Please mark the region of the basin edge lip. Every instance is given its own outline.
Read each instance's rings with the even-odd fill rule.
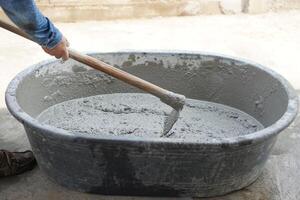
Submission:
[[[23,79],[25,77],[37,69],[45,65],[60,61],[55,59],[51,59],[40,62],[27,68],[15,76],[9,84],[5,93],[5,101],[8,109],[13,116],[24,125],[25,124],[40,130],[45,134],[50,134],[63,140],[80,141],[80,140],[101,141],[127,143],[153,143],[158,144],[162,143],[167,144],[198,145],[209,145],[213,146],[220,145],[235,145],[239,146],[261,142],[272,136],[276,135],[289,126],[296,117],[298,112],[298,97],[295,91],[291,85],[286,79],[276,72],[260,64],[246,59],[212,52],[190,51],[150,50],[152,51],[146,50],[128,50],[124,51],[104,52],[88,52],[89,55],[120,54],[127,54],[134,53],[156,55],[154,54],[163,55],[170,55],[174,54],[181,55],[197,55],[217,57],[245,63],[265,71],[280,82],[283,86],[288,96],[288,105],[285,112],[278,121],[264,129],[244,136],[225,138],[221,140],[209,141],[197,141],[186,139],[154,138],[126,138],[119,136],[104,136],[100,135],[94,136],[85,134],[84,136],[76,135],[67,132],[67,131],[47,125],[43,125],[22,110],[17,101],[16,92],[18,85]]]

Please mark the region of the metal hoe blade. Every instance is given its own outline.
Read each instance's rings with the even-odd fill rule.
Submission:
[[[174,109],[173,109],[171,113],[165,118],[163,131],[161,136],[164,137],[162,136],[167,136],[169,132],[178,119],[180,114],[180,111],[178,111]]]
[[[177,121],[180,115],[180,111],[182,110],[185,103],[185,96],[179,94],[171,93],[172,94],[168,97],[170,98],[162,99],[160,100],[166,103],[173,108],[173,109],[169,115],[165,117],[164,125],[162,135],[161,133],[161,137],[168,136],[166,137],[170,136],[169,132]],[[171,95],[171,99],[170,97]]]

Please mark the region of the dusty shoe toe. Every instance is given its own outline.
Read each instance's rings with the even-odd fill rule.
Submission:
[[[10,176],[20,174],[26,171],[31,170],[35,167],[36,163],[36,161],[32,152],[33,151],[15,152],[11,152],[4,150],[0,150],[0,177],[6,176]]]

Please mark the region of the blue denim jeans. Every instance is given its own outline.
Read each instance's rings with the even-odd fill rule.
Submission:
[[[31,36],[33,40],[40,45],[44,47],[51,48],[55,47],[62,39],[62,35],[60,31],[55,27],[51,21],[40,12],[35,3],[34,0],[0,0],[0,5],[9,18],[21,29]]]

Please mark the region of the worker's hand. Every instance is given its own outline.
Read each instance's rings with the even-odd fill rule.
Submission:
[[[50,55],[54,56],[58,59],[61,58],[65,61],[66,60],[69,58],[69,54],[67,48],[69,45],[69,43],[65,37],[62,38],[62,39],[55,47],[51,49],[44,47],[42,47],[44,51]]]

